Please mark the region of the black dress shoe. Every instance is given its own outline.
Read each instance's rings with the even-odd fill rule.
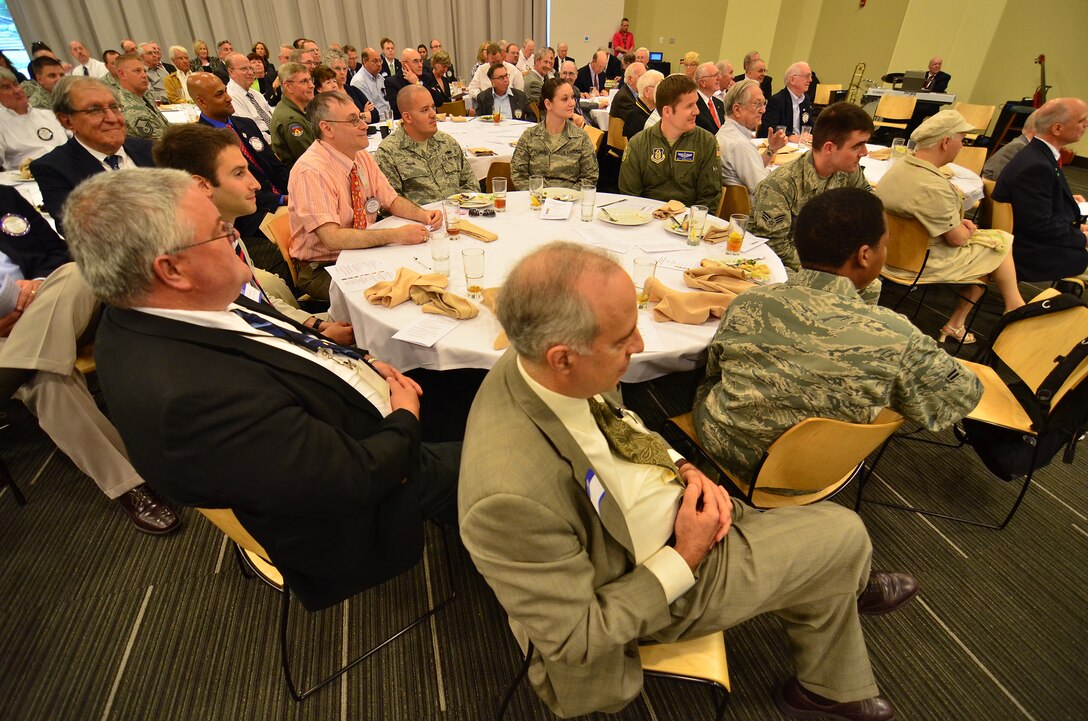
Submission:
[[[180,526],[180,520],[171,508],[164,502],[157,497],[150,487],[145,484],[137,487],[120,496],[117,500],[121,508],[129,517],[139,531],[155,535],[164,535],[177,530]]]
[[[918,592],[919,587],[915,578],[908,574],[895,572],[872,572],[866,588],[858,598],[857,605],[859,614],[866,615],[881,615],[890,613],[909,600]]]
[[[823,717],[848,721],[893,721],[895,717],[895,709],[888,700],[878,696],[858,701],[840,703],[825,699],[804,689],[795,676],[785,681],[775,694],[775,704],[782,713],[794,718],[819,718]]]

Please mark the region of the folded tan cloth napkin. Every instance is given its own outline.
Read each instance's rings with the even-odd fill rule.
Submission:
[[[461,233],[470,237],[486,242],[492,242],[498,239],[498,235],[466,220],[462,218],[460,223]]]
[[[704,234],[703,240],[712,244],[716,244],[725,241],[729,236],[729,226],[722,227],[720,226],[712,226],[707,228]]]
[[[706,266],[693,268],[684,272],[683,276],[685,284],[689,287],[701,290],[736,295],[756,285],[745,278],[742,271],[738,269],[723,267],[711,264]]]
[[[867,157],[877,160],[888,160],[891,156],[891,147],[883,148],[869,152]]]
[[[496,153],[490,149],[485,147],[473,147],[471,148],[467,148],[468,152],[469,152],[478,157],[495,155]]]
[[[500,288],[496,287],[486,288],[482,291],[483,297],[482,302],[492,313],[497,315],[497,299]],[[509,340],[504,330],[500,331],[493,343],[493,349],[498,350],[503,350],[509,346]]]
[[[450,115],[448,119],[452,122],[463,123],[468,122],[469,118],[465,116]]]
[[[383,281],[375,284],[364,291],[364,295],[369,302],[391,308],[403,303],[410,298],[418,305],[423,306],[423,312],[440,314],[459,319],[473,318],[478,314],[478,309],[469,300],[445,290],[449,279],[445,275],[434,273],[424,275],[407,268],[399,268],[393,281]]]
[[[652,312],[656,322],[672,321],[685,324],[700,324],[706,321],[710,316],[721,317],[724,311],[737,295],[733,293],[695,292],[680,292],[666,286],[655,278],[651,282],[649,288],[650,302],[657,302]]]
[[[687,207],[678,200],[670,200],[668,203],[653,211],[653,216],[658,219],[663,220],[687,211]]]

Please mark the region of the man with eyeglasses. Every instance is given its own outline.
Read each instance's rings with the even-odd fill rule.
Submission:
[[[30,169],[42,193],[44,209],[54,218],[58,231],[63,232],[62,210],[69,193],[84,180],[98,173],[133,167],[153,167],[152,142],[147,139],[127,136],[125,118],[115,92],[102,81],[83,76],[69,76],[60,81],[54,91],[56,119],[72,136],[67,142],[31,163]]]
[[[418,52],[410,48],[406,48],[401,55],[401,62],[397,73],[385,79],[385,95],[392,108],[392,115],[394,119],[400,119],[400,113],[396,98],[401,89],[411,86],[420,86],[426,88],[431,95],[437,107],[445,101],[442,93],[437,87],[432,73],[424,69],[422,59]]]
[[[368,47],[362,53],[360,71],[352,78],[350,85],[363,93],[365,97],[374,107],[366,121],[373,123],[392,117],[392,107],[386,97],[385,79],[382,75],[382,55],[376,49]]]
[[[790,141],[796,142],[804,126],[812,126],[814,119],[811,102],[807,95],[813,76],[810,66],[804,62],[797,62],[788,67],[785,74],[785,87],[769,99],[763,121],[764,135],[767,128],[774,128],[784,125]]]
[[[395,244],[420,244],[427,240],[430,228],[438,228],[443,220],[441,210],[424,210],[395,190],[368,152],[367,124],[354,103],[346,94],[337,91],[319,94],[307,110],[317,139],[297,162],[290,175],[289,190],[291,201],[289,208],[291,233],[290,255],[299,265],[297,288],[315,298],[328,300],[331,278],[324,268],[335,263],[341,250]],[[416,222],[394,228],[371,229],[382,209],[388,214]]]
[[[495,63],[488,68],[488,77],[491,82],[491,87],[484,90],[477,96],[475,113],[482,117],[492,116],[498,111],[503,119],[537,120],[529,106],[528,96],[522,91],[511,87],[511,77],[508,70],[509,63]]]
[[[149,98],[156,102],[166,102],[166,92],[163,84],[166,77],[176,70],[175,66],[162,62],[162,52],[160,46],[153,41],[140,44],[140,56],[144,62],[150,85],[148,92]]]
[[[246,56],[235,52],[226,59],[226,65],[230,80],[226,85],[226,89],[232,101],[235,114],[253,121],[260,130],[266,142],[271,142],[270,125],[274,111],[261,93],[252,89],[254,75],[250,62]]]
[[[314,83],[307,68],[299,63],[289,62],[280,67],[279,76],[282,80],[283,97],[276,107],[272,115],[271,132],[271,142],[273,150],[282,162],[290,168],[314,141],[314,132],[304,111],[314,96]]]
[[[756,186],[770,174],[774,156],[786,143],[785,132],[778,132],[771,136],[765,149],[759,150],[752,142],[753,134],[758,128],[767,106],[761,88],[755,80],[743,79],[727,93],[724,100],[727,116],[716,136],[721,153],[722,184],[747,187],[750,204],[753,199]]]
[[[0,67],[0,136],[0,162],[6,170],[18,170],[23,163],[43,155],[66,142],[68,136],[51,112],[43,109],[30,107],[28,99],[18,82],[16,76],[9,69]]]

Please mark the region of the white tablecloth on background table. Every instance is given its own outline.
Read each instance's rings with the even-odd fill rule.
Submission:
[[[589,110],[590,114],[590,119],[596,127],[606,132],[608,129],[608,121],[610,105],[615,96],[617,89],[612,87],[606,97],[588,98],[580,100],[581,107],[585,110]]]
[[[492,162],[510,162],[517,140],[534,123],[505,118],[497,125],[490,120],[472,118],[465,122],[455,122],[448,120],[438,122],[438,129],[454,137],[466,152],[469,147],[483,147],[493,151],[495,155],[478,157],[468,153],[469,162],[477,179],[483,181]],[[372,134],[369,139],[368,151],[373,154],[384,140],[379,134]]]
[[[585,228],[602,238],[622,242],[674,240],[673,250],[665,253],[647,253],[636,247],[616,255],[624,268],[630,271],[635,256],[685,256],[694,259],[725,256],[724,244],[689,247],[684,238],[664,231],[664,221],[654,220],[643,226],[618,227],[599,220],[581,223],[579,206],[576,202],[567,221],[541,220],[538,212],[530,211],[528,193],[515,191],[508,195],[508,211],[493,218],[472,217],[468,220],[500,235],[496,242],[485,243],[463,236],[451,241],[449,290],[467,297],[460,251],[466,248],[485,248],[485,287],[500,286],[511,267],[528,252],[552,240],[584,241],[578,231]],[[331,316],[353,323],[358,346],[403,370],[421,367],[436,370],[467,368],[490,368],[505,351],[493,350],[493,343],[501,328],[492,313],[480,303],[478,317],[460,322],[456,328],[430,348],[391,339],[394,333],[423,316],[420,307],[409,301],[391,309],[367,302],[361,290],[346,296],[334,283],[331,289]],[[719,321],[712,317],[700,325],[654,322],[650,308],[640,311],[640,326],[650,329],[644,333],[648,351],[633,356],[624,381],[638,382],[700,366]],[[394,271],[403,266],[425,274],[432,266],[427,245],[393,246],[341,252],[340,258],[344,263],[367,259],[381,259]],[[764,243],[742,255],[763,259],[772,270],[772,282],[785,281],[785,272],[780,261]],[[692,292],[683,282],[681,270],[659,267],[657,278],[677,291]],[[614,208],[639,207],[651,210],[662,204],[645,198],[631,198]],[[407,222],[398,218],[388,218],[374,227],[396,227]],[[597,205],[625,196],[598,193]]]

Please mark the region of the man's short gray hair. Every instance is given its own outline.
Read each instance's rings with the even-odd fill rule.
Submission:
[[[808,65],[803,61],[799,61],[790,65],[786,70],[784,74],[784,80],[791,78],[789,77],[803,75],[803,68]]]
[[[292,61],[283,64],[279,69],[279,76],[282,81],[286,81],[296,74],[303,73],[309,76],[310,72],[306,66],[300,63]]]
[[[1069,102],[1070,98],[1056,98],[1049,101],[1034,112],[1035,118],[1035,132],[1041,135],[1048,134],[1054,124],[1067,124],[1074,120],[1073,104]]]
[[[540,62],[548,52],[551,52],[554,58],[555,54],[556,54],[553,48],[549,47],[538,48],[534,53],[534,58],[535,62]]]
[[[639,78],[636,84],[636,88],[639,96],[642,97],[646,88],[651,85],[657,86],[664,78],[664,74],[659,71],[655,70],[649,70]]]
[[[622,270],[611,255],[603,250],[566,241],[560,241],[546,245],[523,258],[510,272],[500,291],[497,301],[497,316],[514,349],[528,361],[542,363],[549,348],[561,344],[568,345],[579,354],[588,354],[599,331],[596,317],[588,301],[575,287],[584,274],[594,272],[603,273]]]
[[[183,46],[177,45],[173,45],[168,48],[169,56],[172,58],[179,54],[183,54],[188,56],[188,49]]]
[[[703,78],[715,74],[718,70],[716,64],[712,62],[706,62],[699,65],[695,74],[695,81],[697,82]]]
[[[759,88],[759,83],[754,80],[745,78],[730,88],[723,100],[725,106],[726,114],[732,117],[734,106],[738,104],[743,105],[749,102],[753,88]]]
[[[1022,133],[1033,132],[1037,132],[1036,122],[1039,110],[1035,109],[1025,120],[1022,129]]]
[[[301,64],[301,60],[303,55],[308,55],[310,51],[304,51],[300,49],[294,49],[289,56],[288,61],[292,63],[297,63]]]
[[[307,107],[305,111],[316,138],[320,139],[324,136],[321,130],[320,123],[330,117],[334,108],[344,104],[356,107],[354,103],[346,93],[337,90],[328,92],[317,93]]]
[[[180,170],[140,168],[97,174],[81,184],[69,195],[64,212],[64,230],[71,253],[86,281],[101,302],[121,307],[131,307],[139,303],[152,288],[154,277],[153,260],[160,255],[175,252],[193,241],[194,225],[190,220],[179,216],[178,209],[184,194],[195,185],[190,175]]]
[[[75,90],[88,88],[107,89],[118,103],[119,102],[118,93],[108,85],[97,78],[82,76],[65,76],[59,80],[52,93],[52,112],[57,113],[63,113],[71,115],[74,109],[72,106],[71,95]]]

